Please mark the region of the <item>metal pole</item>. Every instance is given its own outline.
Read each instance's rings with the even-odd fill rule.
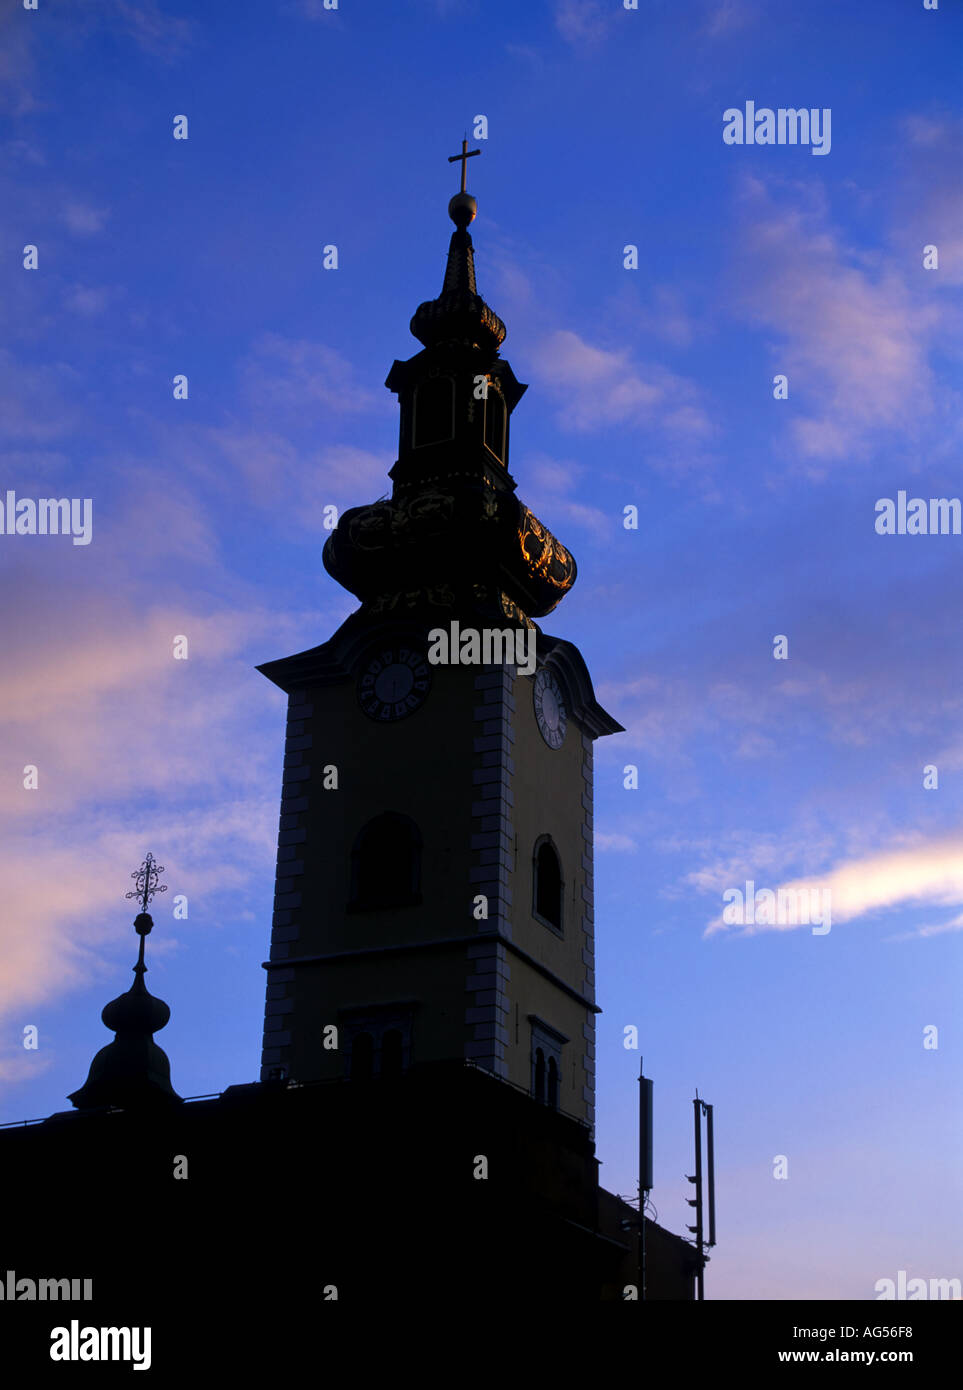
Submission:
[[[640,1062],[639,1091],[639,1164],[638,1179],[639,1201],[639,1255],[640,1300],[644,1301],[646,1297],[645,1216],[646,1196],[652,1185],[652,1081],[644,1077]]]
[[[696,1247],[698,1256],[697,1275],[697,1299],[702,1302],[704,1297],[703,1262],[703,1204],[702,1181],[701,1108],[701,1103],[697,1097],[693,1102],[694,1108],[695,1172],[696,1202]]]
[[[715,1221],[714,1159],[713,1118],[713,1108],[711,1104],[705,1106],[706,1120],[707,1166],[709,1224],[708,1241],[710,1248],[716,1244]]]
[[[645,1251],[644,1208],[645,1202],[643,1186],[644,1176],[643,1171],[645,1163],[645,1104],[642,1059],[640,1059],[639,1094],[639,1145],[638,1168],[639,1216],[638,1250],[640,1301],[645,1301]]]

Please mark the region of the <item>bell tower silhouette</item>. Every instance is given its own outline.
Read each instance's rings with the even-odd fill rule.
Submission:
[[[399,397],[400,427],[391,498],[345,511],[323,550],[325,570],[360,600],[360,606],[323,645],[257,668],[289,695],[275,897],[261,1074],[301,1081],[389,1077],[425,1063],[462,1060],[478,1065],[592,1128],[594,1124],[595,1024],[592,795],[594,739],[622,729],[596,702],[588,669],[574,644],[546,635],[534,622],[556,607],[577,577],[573,557],[520,501],[508,467],[510,419],[526,388],[499,353],[507,328],[477,292],[470,226],[477,204],[464,185],[468,143],[463,141],[461,190],[448,204],[453,230],[441,294],[417,308],[410,325],[423,350],[391,367],[385,385]],[[438,633],[450,634],[449,657],[460,655],[459,634],[520,631],[534,641],[535,669],[520,670],[514,645],[490,664],[431,660]]]

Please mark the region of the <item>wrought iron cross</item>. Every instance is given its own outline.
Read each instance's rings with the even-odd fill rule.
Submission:
[[[135,890],[126,893],[126,898],[140,898],[142,911],[146,913],[149,901],[155,893],[167,891],[167,885],[158,884],[158,875],[164,871],[164,866],[159,866],[149,851],[139,871],[132,872],[131,876],[135,881]]]
[[[448,157],[448,162],[452,162],[461,161],[461,185],[460,190],[462,193],[466,192],[466,179],[467,159],[481,154],[480,148],[469,152],[467,137],[462,142],[462,150],[460,154]]]

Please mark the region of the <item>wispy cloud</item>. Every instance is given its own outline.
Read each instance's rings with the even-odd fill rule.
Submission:
[[[270,875],[276,832],[274,739],[260,742],[260,721],[274,708],[276,693],[256,675],[252,647],[289,641],[290,618],[265,609],[202,612],[195,597],[178,605],[168,585],[164,603],[142,603],[126,557],[107,546],[95,579],[73,578],[69,604],[64,603],[64,577],[37,566],[5,575],[5,585],[18,599],[3,615],[1,643],[9,658],[0,666],[0,834],[4,907],[0,920],[0,1012],[53,999],[102,976],[104,955],[117,940],[125,917],[122,878],[150,847],[169,865],[177,891],[210,895]],[[188,660],[174,660],[173,638],[188,637]],[[38,768],[37,790],[23,787],[26,766]],[[128,550],[139,550],[136,533],[127,540]]]
[[[799,594],[789,600],[783,630],[794,632],[791,661],[780,671],[768,645],[757,647],[745,665],[735,661],[727,632],[752,630],[758,599],[753,593],[729,611],[726,623],[690,628],[684,652],[668,646],[653,657],[651,668],[640,675],[629,661],[623,678],[600,681],[599,697],[626,727],[625,743],[650,760],[671,762],[710,739],[712,758],[750,760],[770,757],[784,769],[801,757],[808,739],[853,751],[881,743],[903,750],[893,773],[900,784],[932,760],[943,774],[963,766],[963,740],[946,734],[957,727],[963,707],[959,691],[960,667],[948,612],[938,604],[925,625],[907,620],[905,614],[927,612],[932,606],[930,578],[906,580],[896,595],[888,582],[872,588],[857,605],[815,606]],[[895,631],[902,660],[893,664]]]
[[[828,890],[831,895],[833,924],[851,921],[880,911],[912,904],[963,906],[963,834],[958,833],[936,841],[922,842],[911,847],[879,852],[841,864],[826,873],[793,879],[776,885],[778,890],[793,893]],[[753,923],[734,927],[723,921],[721,912],[706,926],[705,937],[726,930],[736,930],[739,934],[750,935],[765,931],[799,930],[798,925]],[[739,888],[738,880],[726,885]]]
[[[123,32],[143,51],[165,62],[170,62],[181,56],[191,44],[195,28],[190,20],[165,12],[155,0],[112,0],[112,10]],[[105,23],[109,15],[104,15]]]
[[[634,362],[628,349],[612,350],[591,345],[571,330],[557,330],[544,338],[537,355],[537,373],[542,384],[564,404],[559,421],[576,430],[587,431],[626,423],[655,426],[677,439],[704,443],[713,433],[713,426],[700,402],[696,385],[656,364]]]
[[[564,516],[575,525],[587,529],[602,541],[612,535],[614,520],[600,509],[572,495],[589,474],[586,467],[570,460],[559,461],[541,453],[523,457],[521,464],[526,480],[526,501],[545,524],[554,528],[557,518]]]
[[[62,216],[65,224],[71,232],[77,235],[86,236],[97,234],[104,229],[109,216],[109,210],[95,207],[79,202],[71,201],[65,205]]]
[[[246,501],[256,503],[263,515],[267,509],[306,530],[319,534],[323,529],[325,505],[333,504],[341,510],[382,496],[391,489],[387,474],[389,465],[384,457],[354,446],[332,445],[320,450],[302,449],[295,441],[276,432],[236,424],[208,429],[205,436],[230,464],[233,478],[242,479]]]
[[[742,30],[752,23],[758,16],[758,11],[745,0],[710,0],[710,4],[703,28],[704,34],[711,38],[725,37]]]
[[[254,771],[254,764],[234,766],[229,744],[250,711],[253,680],[238,680],[241,646],[259,633],[266,635],[276,626],[270,612],[209,615],[183,608],[161,607],[144,613],[133,596],[85,596],[77,585],[69,609],[55,602],[59,586],[50,585],[45,591],[35,582],[20,584],[18,607],[4,625],[4,646],[10,657],[0,672],[0,704],[7,771],[0,793],[0,809],[22,819],[43,808],[45,814],[65,812],[82,803],[95,787],[98,801],[139,793],[204,787],[214,744],[220,746],[220,765],[239,787]],[[40,791],[23,791],[20,772],[29,763],[40,768]],[[188,637],[188,660],[174,660],[174,637]],[[235,683],[222,689],[230,672]]]
[[[44,443],[61,438],[76,426],[81,411],[69,399],[84,379],[78,369],[67,362],[51,360],[35,365],[20,361],[10,352],[0,348],[0,440],[36,443]]]
[[[908,115],[901,125],[902,145],[898,178],[897,234],[895,238],[899,253],[910,264],[919,265],[924,245],[937,246],[940,270],[925,272],[926,288],[932,294],[946,296],[947,292],[963,284],[963,120],[956,113],[928,112]],[[954,331],[946,331],[943,338],[959,337],[957,319]]]
[[[888,941],[902,941],[916,939],[925,939],[949,933],[963,931],[963,913],[946,922],[921,926],[910,932],[898,933],[884,939]]]
[[[66,843],[22,835],[5,835],[4,889],[5,909],[0,928],[0,1015],[30,1022],[29,1009],[61,997],[94,981],[120,980],[112,962],[126,949],[133,963],[137,941],[130,927],[132,907],[124,899],[130,869],[139,866],[147,849],[157,852],[170,888],[196,902],[191,928],[173,921],[165,898],[153,908],[158,952],[163,952],[179,931],[196,929],[198,902],[237,893],[253,880],[270,874],[276,831],[276,808],[263,797],[205,808],[172,806],[159,815],[151,810],[129,818],[123,830],[99,817],[89,818],[83,834]],[[204,919],[217,918],[209,907]]]
[[[612,6],[602,4],[600,0],[555,0],[554,17],[556,30],[564,40],[575,47],[595,46],[607,36],[617,16]]]
[[[96,287],[77,285],[67,290],[64,296],[64,306],[70,311],[85,317],[96,317],[104,313],[109,306],[112,296],[112,291],[106,287]]]
[[[0,1045],[0,1082],[9,1087],[31,1081],[54,1065],[54,1057],[51,1051],[33,1050],[25,1050],[20,1043]]]
[[[594,839],[595,849],[602,851],[625,852],[634,852],[637,848],[636,841],[630,836],[620,833],[613,833],[609,834],[596,832]]]
[[[253,411],[269,413],[274,422],[281,416],[320,408],[339,414],[360,413],[388,405],[385,392],[378,393],[358,382],[354,369],[346,359],[334,349],[317,342],[289,339],[275,333],[267,333],[257,341],[240,367],[242,398]]]
[[[37,30],[37,16],[11,1],[0,10],[0,110],[4,110],[16,117],[26,115],[40,107],[32,91],[30,84],[34,74],[33,47]]]
[[[790,428],[800,456],[824,464],[838,464],[866,451],[871,442],[896,431],[908,438],[917,437],[922,423],[933,412],[937,385],[927,356],[943,322],[940,307],[911,288],[905,267],[858,253],[830,223],[825,199],[815,187],[794,187],[780,198],[760,179],[746,178],[742,184],[740,248],[747,272],[734,277],[738,302],[751,321],[773,334],[772,371],[786,373],[794,412]]]

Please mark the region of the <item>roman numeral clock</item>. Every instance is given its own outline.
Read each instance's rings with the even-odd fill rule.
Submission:
[[[370,718],[378,720],[396,720],[404,718],[422,706],[430,689],[429,667],[425,653],[407,646],[394,646],[380,651],[367,665],[361,676],[358,688],[358,699],[363,712]]]
[[[533,684],[533,703],[538,729],[548,746],[554,749],[560,748],[565,736],[567,724],[567,717],[563,692],[558,680],[550,670],[543,667],[536,675]]]

